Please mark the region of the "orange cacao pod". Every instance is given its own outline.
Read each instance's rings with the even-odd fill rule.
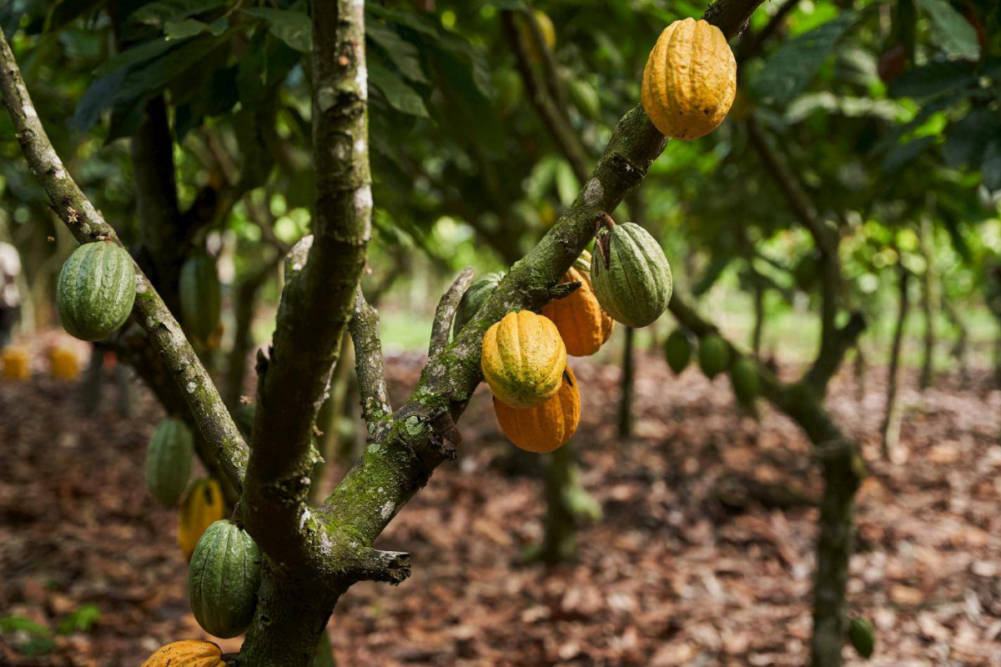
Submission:
[[[569,269],[560,283],[580,282],[581,286],[567,297],[550,301],[542,310],[542,314],[554,322],[566,346],[567,353],[572,356],[589,356],[595,354],[611,334],[614,322],[608,314],[603,311],[592,289],[589,272],[585,273],[574,266]]]
[[[578,425],[580,416],[580,399],[578,385],[571,369],[568,365],[563,374],[560,388],[557,394],[538,407],[532,408],[514,408],[495,398],[494,403],[495,412],[502,431],[518,448],[537,453],[545,453],[553,451],[569,442]]]
[[[539,406],[559,391],[562,374],[566,366],[566,347],[554,323],[547,318],[528,311],[509,312],[501,321],[491,326],[484,335],[482,348],[481,367],[486,381],[497,398],[514,407],[525,408]]]

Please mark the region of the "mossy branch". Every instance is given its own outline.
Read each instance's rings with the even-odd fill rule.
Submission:
[[[248,449],[212,381],[173,315],[142,270],[137,266],[137,292],[133,313],[134,319],[145,332],[150,345],[157,351],[184,399],[193,420],[232,484],[241,489],[248,462]],[[4,36],[0,33],[0,88],[20,145],[29,167],[40,181],[52,209],[65,224],[80,244],[108,240],[122,245],[117,234],[79,188],[56,153],[40,121],[11,49]]]
[[[459,302],[471,283],[474,275],[473,270],[467,266],[456,278],[440,300],[435,313],[429,347],[429,358],[441,353],[448,344],[451,330]]]
[[[350,325],[350,332],[356,349],[356,368],[363,415],[370,435],[375,435],[378,426],[386,416],[392,413],[384,371],[383,355],[380,332],[380,323],[378,311],[368,304],[360,288],[355,296],[353,315]]]

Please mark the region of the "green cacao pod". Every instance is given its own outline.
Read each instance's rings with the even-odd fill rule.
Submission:
[[[595,88],[585,81],[573,80],[568,85],[568,90],[571,100],[582,116],[593,119],[599,119],[601,115],[601,105],[599,95]]]
[[[182,324],[188,333],[203,342],[208,340],[218,326],[221,310],[221,287],[215,262],[211,257],[203,253],[198,253],[187,260],[182,267],[180,275],[179,292]]]
[[[867,659],[871,657],[874,652],[876,639],[875,630],[871,624],[865,619],[861,617],[854,617],[849,624],[849,638],[853,647],[860,656]]]
[[[195,548],[189,568],[188,595],[194,616],[203,629],[218,638],[233,638],[246,631],[252,621],[261,579],[261,557],[258,547],[248,533],[228,520],[219,520],[207,529]]]
[[[491,79],[496,91],[496,103],[499,110],[502,114],[507,114],[516,108],[523,101],[523,83],[521,77],[515,70],[508,68],[503,68],[496,71]]]
[[[125,249],[111,242],[96,242],[82,245],[75,250],[64,264],[58,278],[56,296],[57,307],[63,326],[68,333],[77,338],[88,341],[94,341],[104,339],[123,325],[132,311],[136,293],[136,275],[132,260]]]
[[[146,465],[146,481],[148,489],[155,499],[165,507],[172,508],[178,504],[186,488],[191,473],[193,452],[193,435],[184,422],[176,419],[165,419],[159,424],[148,445]]]
[[[690,362],[692,354],[691,342],[686,334],[680,330],[675,329],[668,337],[665,344],[665,351],[667,363],[675,375],[679,375],[683,372]]]
[[[459,303],[453,323],[453,337],[458,335],[464,325],[474,318],[476,314],[494,292],[504,276],[504,272],[491,272],[475,280],[466,291]]]
[[[597,236],[598,247],[592,256],[591,275],[595,293],[603,309],[615,320],[630,327],[644,327],[655,321],[666,309],[672,294],[673,284],[671,270],[663,251],[654,238],[640,226],[633,223],[624,223],[600,229]]]
[[[732,387],[739,404],[747,408],[753,407],[759,393],[759,377],[756,362],[743,356],[734,361],[729,370]]]
[[[698,359],[700,367],[705,375],[710,379],[714,379],[719,374],[728,368],[730,361],[730,352],[726,343],[718,334],[709,334],[700,341],[698,353]]]

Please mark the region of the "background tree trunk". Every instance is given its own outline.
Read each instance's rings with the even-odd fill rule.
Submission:
[[[634,362],[633,358],[635,330],[631,327],[622,326],[623,335],[621,391],[618,414],[618,435],[620,439],[631,438],[633,422],[634,370]]]
[[[898,268],[899,278],[899,302],[889,364],[885,415],[881,430],[883,459],[890,460],[892,451],[897,447],[898,442],[901,417],[897,397],[900,369],[899,371],[901,353],[905,327],[909,306],[909,272],[901,263]]]
[[[923,276],[923,284],[922,305],[925,322],[923,357],[920,379],[920,387],[923,391],[932,385],[934,372],[935,318],[938,310],[939,294],[939,287],[934,254],[934,226],[927,216],[922,220],[920,232],[920,244],[921,252],[926,264]]]

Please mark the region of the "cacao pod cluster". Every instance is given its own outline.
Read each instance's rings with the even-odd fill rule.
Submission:
[[[698,363],[703,373],[711,380],[724,372],[728,372],[735,397],[742,408],[753,413],[760,390],[760,378],[757,363],[751,358],[740,355],[733,357],[730,347],[722,337],[715,333],[709,333],[700,340],[698,347]],[[670,334],[665,343],[665,354],[668,365],[676,375],[680,375],[690,363],[692,356],[692,342],[688,332],[678,329]]]

